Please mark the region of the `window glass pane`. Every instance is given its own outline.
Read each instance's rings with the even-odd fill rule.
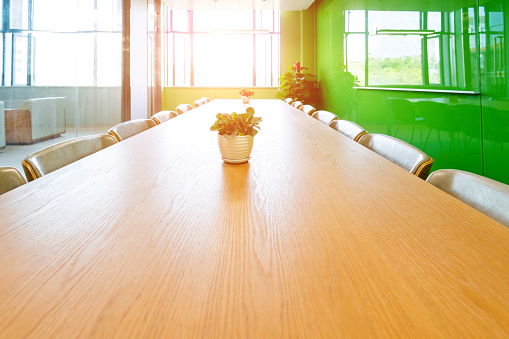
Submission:
[[[3,74],[4,84],[7,86],[11,86],[12,72],[11,73],[12,65],[11,61],[12,59],[12,48],[9,47],[13,45],[12,44],[13,34],[8,33],[10,34],[5,34],[5,59],[4,58],[5,63],[4,67],[5,73]]]
[[[368,64],[369,70],[368,77],[369,85],[419,85],[423,84],[422,77],[421,54],[421,46],[422,36],[388,35],[375,35],[369,37],[369,60]]]
[[[2,72],[3,67],[1,67],[2,64],[3,66],[3,58],[4,52],[3,54],[4,49],[3,42],[3,34],[0,34],[0,86],[2,85],[2,79],[4,79],[4,76]]]
[[[101,31],[122,31],[122,0],[101,0],[97,2],[97,29]]]
[[[455,31],[455,19],[456,15],[455,12],[450,12],[449,21],[449,31],[450,33],[454,33]]]
[[[271,86],[273,81],[272,76],[272,44],[271,35],[256,35],[256,86]]]
[[[189,17],[188,11],[184,10],[173,10],[172,12],[171,10],[172,16],[172,29],[173,31],[182,32],[186,32],[189,30],[188,15]]]
[[[272,71],[272,77],[273,81],[271,85],[272,86],[278,86],[279,84],[280,69],[279,68],[280,64],[279,59],[280,61],[280,35],[278,34],[274,34],[276,35],[272,35],[272,66],[273,64]],[[278,30],[279,30],[279,26],[276,26]],[[279,18],[279,15],[277,15],[277,18]]]
[[[351,73],[358,78],[360,87],[365,85],[365,34],[349,34],[346,39],[347,47],[347,71]]]
[[[468,17],[466,18],[468,21],[468,33],[475,33],[475,12],[474,8],[471,8],[471,7],[467,9]]]
[[[17,0],[15,1],[10,1],[10,29],[21,29],[28,30],[28,0]]]
[[[480,6],[479,9],[479,31],[482,32],[486,32],[486,17],[485,8],[482,6]],[[491,22],[491,17],[489,20],[490,24]],[[488,13],[488,17],[489,15],[491,13]]]
[[[256,29],[259,29],[268,30],[272,32],[274,31],[274,12],[272,11],[260,11],[256,13],[260,16],[261,16],[261,26],[257,25]]]
[[[190,40],[189,35],[181,34],[174,34],[175,44],[175,49],[174,53],[175,57],[175,86],[183,86],[190,85]],[[207,51],[207,54],[210,54],[210,51]]]
[[[275,32],[280,32],[280,12],[278,11],[276,11],[274,17],[274,26]]]
[[[489,27],[490,31],[498,31],[502,32],[504,28],[504,17],[503,12],[489,12],[488,15],[489,23]],[[484,19],[484,16],[479,16]]]
[[[97,39],[95,34],[76,34],[74,36],[75,44],[70,45],[70,48],[64,51],[70,56],[67,66],[69,69],[69,73],[74,73],[67,79],[64,78],[63,81],[67,81],[69,85],[76,86],[91,86],[98,85],[94,82],[94,78],[97,74],[96,69],[98,60],[95,57],[94,53],[95,49],[94,46],[97,46]]]
[[[434,38],[429,38],[427,41],[428,63],[428,68],[429,84],[441,84],[440,63],[440,54],[439,41],[440,41],[438,37]]]
[[[416,11],[369,11],[368,16],[368,28],[370,32],[372,31],[376,32],[377,29],[399,29],[416,30],[420,29],[420,13]]]
[[[196,86],[251,86],[253,82],[253,39],[252,35],[237,34],[196,34],[194,40],[194,47],[195,51],[194,58],[194,82]],[[211,53],[211,51],[221,51],[221,53]]]
[[[232,30],[253,29],[253,12],[244,10],[245,11],[193,11],[193,29],[197,32],[208,32],[212,30]]]
[[[174,62],[173,57],[173,39],[174,35],[172,34],[165,34],[165,40],[164,44],[165,52],[165,58],[166,62],[164,64],[165,77],[164,78],[166,87],[167,86],[174,86],[173,79],[173,66]]]
[[[441,12],[429,12],[428,15],[428,28],[429,30],[433,30],[436,32],[440,32],[441,30]]]
[[[346,16],[346,31],[349,32],[365,32],[365,11],[363,10],[355,10],[351,11],[347,11]]]
[[[97,37],[97,86],[121,86],[121,64],[119,61],[122,57],[121,53],[122,51],[122,37],[121,33],[100,33]]]
[[[77,31],[78,29],[78,24],[84,19],[79,19],[77,12],[78,9],[75,1],[63,0],[35,0],[33,6],[34,15],[33,20],[33,28],[37,30],[49,30],[62,32]],[[91,14],[86,12],[86,6],[84,9],[84,14],[83,18],[88,18]]]
[[[93,61],[94,41],[93,37],[85,34],[76,35],[48,33],[37,33],[34,38],[35,51],[34,56],[34,85],[41,86],[76,86],[77,84],[90,86],[94,85],[93,77],[94,75],[94,63]]]
[[[456,87],[457,85],[457,78],[458,74],[457,73],[456,58],[456,54],[455,49],[456,51],[455,42],[455,37],[456,36],[452,35],[449,38],[449,44],[450,52],[449,59],[450,57],[449,64],[450,65],[448,69],[450,74],[449,76],[450,80],[450,84],[446,84],[448,85]]]
[[[74,4],[73,6],[79,6],[75,9],[79,11],[79,15],[76,17],[77,21],[76,30],[97,30],[97,22],[99,14],[95,7],[94,0],[78,0],[78,4]],[[69,28],[69,30],[73,30],[73,28]]]
[[[14,65],[13,69],[14,75],[14,85],[27,85],[27,78],[28,48],[28,37],[25,35],[20,35],[16,34],[14,37]]]

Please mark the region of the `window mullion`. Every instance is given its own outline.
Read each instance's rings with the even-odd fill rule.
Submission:
[[[193,18],[193,11],[189,11],[189,21],[190,41],[190,86],[194,86],[194,39]]]
[[[257,62],[256,55],[256,35],[254,34],[252,34],[253,46],[253,86],[256,86],[256,60]],[[253,11],[253,31],[256,30],[256,11]]]

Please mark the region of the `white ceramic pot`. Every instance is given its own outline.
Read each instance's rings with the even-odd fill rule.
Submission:
[[[218,139],[219,149],[223,160],[228,163],[242,163],[247,162],[250,158],[251,150],[252,152],[254,138],[250,135],[246,136],[237,136],[233,139],[228,139],[221,135],[218,135]]]
[[[243,96],[243,94],[241,97],[242,101],[244,104],[248,104],[250,99],[251,98],[247,96]]]

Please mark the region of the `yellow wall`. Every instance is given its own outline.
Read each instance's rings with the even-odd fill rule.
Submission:
[[[163,100],[162,104],[163,110],[174,110],[178,105],[186,103],[193,105],[194,101],[203,97],[207,97],[211,99],[225,99],[240,98],[239,92],[240,88],[236,87],[228,88],[195,87],[165,87],[163,90]],[[273,87],[256,87],[254,88],[255,93],[252,99],[274,99],[277,88]]]
[[[316,43],[315,45],[316,37],[316,8],[314,2],[308,9],[304,11],[300,11],[300,28],[301,32],[300,43],[300,61],[303,66],[309,68],[308,72],[316,75]]]
[[[299,11],[281,11],[280,18],[280,73],[282,74],[286,72],[290,66],[297,61],[300,61],[301,31],[300,19],[301,19]]]
[[[299,61],[303,66],[308,67],[310,73],[316,74],[315,59],[315,34],[316,28],[315,21],[316,19],[315,6],[313,3],[308,10],[302,11],[281,11],[280,28],[281,49],[280,50],[280,74],[285,73],[294,62]],[[207,97],[211,99],[236,98],[240,98],[239,92],[240,88],[236,87],[224,88],[200,87],[165,87],[163,90],[162,105],[163,110],[174,110],[179,105],[184,103],[193,104],[194,101],[202,97]],[[255,87],[255,99],[274,99],[277,89],[276,87]]]

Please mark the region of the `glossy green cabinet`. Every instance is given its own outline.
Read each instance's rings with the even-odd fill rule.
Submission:
[[[323,95],[322,108],[336,113],[340,119],[355,121],[370,132],[392,135],[416,146],[435,159],[433,170],[444,168],[456,168],[480,174],[509,184],[509,93],[506,82],[508,49],[503,42],[509,30],[505,23],[509,21],[509,0],[490,1],[454,0],[407,1],[385,0],[365,2],[342,0],[317,0],[317,73]]]

